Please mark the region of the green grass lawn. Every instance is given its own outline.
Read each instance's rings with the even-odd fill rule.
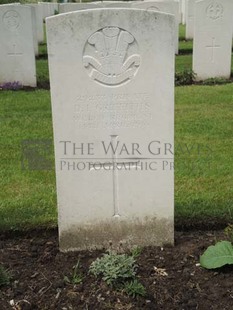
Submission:
[[[19,227],[44,225],[48,223],[56,223],[56,205],[55,180],[54,171],[29,171],[21,169],[22,151],[21,140],[45,139],[52,139],[52,130],[50,100],[50,96],[49,91],[41,90],[28,92],[22,91],[15,92],[9,91],[0,91],[1,136],[0,165],[1,166],[0,175],[1,192],[0,193],[0,229],[18,228]]]
[[[184,220],[188,217],[207,219],[215,216],[221,219],[233,220],[233,147],[233,129],[232,125],[233,113],[233,84],[217,86],[189,86],[176,88],[176,115],[175,138],[176,142],[175,203],[176,216]],[[21,144],[22,140],[45,139],[52,139],[52,128],[50,98],[49,90],[39,90],[30,92],[20,91],[16,92],[0,91],[1,143],[0,161],[1,167],[0,180],[1,184],[0,203],[0,229],[19,228],[43,225],[56,224],[56,195],[54,171],[30,171],[21,169],[21,159],[22,153]],[[187,149],[191,149],[190,154]]]
[[[200,218],[217,217],[231,221],[233,218],[233,153],[233,129],[232,125],[233,113],[233,84],[219,86],[200,86],[176,87],[176,106],[175,113],[176,117],[175,136],[176,147],[177,151],[175,163],[176,170],[175,177],[175,197],[176,215],[182,218],[191,217]],[[189,148],[191,154],[187,151],[186,146]]]

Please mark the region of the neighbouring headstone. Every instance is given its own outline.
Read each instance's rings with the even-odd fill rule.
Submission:
[[[157,0],[159,1],[153,0],[149,0],[147,1],[136,1],[132,3],[132,8],[134,8],[150,10],[167,13],[171,14],[175,16],[175,53],[178,54],[179,46],[179,2],[172,0],[163,0],[165,1]]]
[[[186,0],[185,9],[186,18],[185,16],[186,28],[185,37],[187,40],[192,39],[193,39],[194,35],[194,8],[195,0]]]
[[[33,34],[33,38],[34,50],[35,56],[38,56],[39,54],[38,42],[37,37],[37,28],[36,15],[36,11],[35,7],[31,6],[28,7],[32,10],[31,11],[32,29]]]
[[[38,2],[38,5],[42,7],[42,15],[44,20],[47,16],[48,17],[55,15],[56,10],[58,13],[59,8],[58,3],[46,2]]]
[[[179,23],[182,23],[182,0],[178,0],[179,6]]]
[[[135,245],[160,245],[166,243],[173,243],[174,232],[173,221],[174,196],[173,189],[173,154],[172,150],[174,129],[174,19],[172,15],[152,11],[114,8],[78,11],[60,15],[46,19],[53,118],[59,222],[60,250],[65,251],[92,248],[113,247],[129,248]]]
[[[180,0],[182,1],[181,5],[182,15],[182,24],[185,25],[186,23],[186,0]]]
[[[125,8],[130,8],[132,3],[131,1],[102,1],[98,2],[101,7],[106,8],[122,8],[120,7]]]
[[[65,3],[59,4],[59,13],[64,13],[76,11],[80,10],[89,9],[99,8],[99,6],[97,2],[86,2],[88,3],[83,2],[81,3]]]
[[[97,8],[98,9],[102,8],[121,7],[130,8],[131,6],[131,2],[127,1],[121,2],[123,1],[97,1],[93,2],[89,2],[75,3],[64,3],[59,5],[59,13],[64,13],[71,12],[79,10],[89,9],[93,9]]]
[[[38,43],[42,43],[44,41],[44,37],[43,20],[43,10],[42,6],[41,6],[37,4],[26,4],[35,8],[36,12],[36,23],[37,37],[37,41]]]
[[[36,77],[35,60],[33,39],[32,20],[31,8],[27,6],[15,5],[0,5],[0,43],[1,41],[0,50],[0,84],[11,82],[18,82],[26,86],[36,86]]]
[[[231,62],[232,40],[232,30],[233,22],[232,24],[233,0],[202,0],[195,3],[195,17],[193,59],[193,70],[197,75],[197,80],[201,80],[205,79],[218,77],[229,78],[231,73]]]

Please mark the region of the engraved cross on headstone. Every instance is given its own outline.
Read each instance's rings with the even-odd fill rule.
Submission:
[[[139,161],[138,160],[134,161],[124,161],[120,162],[115,151],[112,154],[112,164],[109,165],[112,170],[113,178],[113,204],[114,212],[113,217],[118,218],[122,215],[120,215],[119,198],[119,182],[118,175],[120,170],[127,170],[127,166],[130,171],[132,169],[130,168],[137,169],[141,169],[138,166]],[[116,150],[116,145],[118,137],[117,135],[111,135],[111,142],[114,150]]]
[[[220,45],[216,45],[215,42],[216,39],[215,38],[214,36],[212,39],[212,45],[206,46],[206,48],[210,48],[212,49],[211,53],[212,51],[211,58],[212,63],[214,63],[215,57],[214,58],[215,54],[215,49],[221,48],[220,47]]]
[[[112,149],[113,150],[112,155],[112,162],[106,163],[104,163],[104,167],[100,167],[105,170],[107,166],[109,168],[106,170],[112,170],[113,200],[113,217],[118,218],[122,217],[121,216],[120,212],[119,199],[119,182],[118,175],[120,170],[130,171],[131,169],[140,170],[141,168],[139,159],[131,160],[127,161],[127,159],[123,159],[123,161],[120,161],[116,154],[117,144],[118,135],[110,135],[111,139]]]

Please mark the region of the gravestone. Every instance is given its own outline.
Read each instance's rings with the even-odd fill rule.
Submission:
[[[185,25],[186,23],[186,0],[180,0],[182,1],[181,4],[182,18],[182,24]]]
[[[182,23],[182,0],[178,0],[179,8],[179,23]]]
[[[106,247],[119,248],[129,248],[135,245],[160,245],[166,243],[173,243],[173,203],[174,199],[173,186],[173,152],[165,150],[168,146],[172,147],[174,130],[174,19],[172,15],[143,10],[114,8],[78,11],[51,17],[46,19],[47,27],[48,51],[52,100],[59,224],[60,249],[64,251]]]
[[[194,8],[195,0],[186,0],[185,10],[186,18],[186,28],[185,37],[187,40],[192,39],[193,39],[194,35]]]
[[[91,3],[64,3],[59,5],[59,13],[63,13],[72,12],[74,11],[88,9],[99,8],[99,6],[97,2],[93,2]]]
[[[178,54],[179,46],[179,2],[173,0],[169,1],[170,0],[159,1],[161,0],[155,1],[152,0],[148,1],[136,1],[132,3],[132,8],[134,8],[150,10],[161,12],[163,12],[171,14],[175,16],[175,53]]]
[[[43,10],[42,6],[41,6],[37,4],[26,4],[33,7],[34,7],[36,11],[36,23],[37,37],[37,41],[38,43],[42,43],[44,41],[44,37],[43,20]]]
[[[8,82],[19,82],[23,85],[28,86],[36,86],[36,77],[35,60],[33,39],[32,20],[31,8],[27,6],[15,5],[0,5],[0,40],[1,44],[0,49],[0,84]]]
[[[131,1],[102,1],[98,2],[101,7],[105,8],[109,8],[113,7],[112,8],[116,7],[117,9],[117,7],[122,8],[120,7],[125,8],[130,8],[132,3]]]
[[[32,10],[31,11],[32,29],[33,34],[33,38],[34,50],[35,56],[38,56],[39,54],[38,42],[37,37],[37,30],[36,15],[36,11],[35,7],[31,6],[28,7]]]
[[[120,7],[130,8],[131,4],[131,2],[126,2],[128,1],[123,2],[119,1],[104,1],[99,2],[95,1],[97,2],[85,3],[86,2],[80,3],[64,3],[59,5],[59,13],[64,13],[87,9],[101,8]]]
[[[56,13],[54,12],[59,10],[58,5],[58,3],[46,2],[38,2],[38,5],[42,7],[42,15],[44,20],[47,17],[53,16]]]
[[[197,1],[195,5],[195,17],[193,57],[193,70],[197,75],[197,80],[201,80],[205,79],[218,77],[229,78],[231,73],[231,61],[232,39],[232,24],[233,1],[229,0],[214,1],[212,0],[204,0],[200,1]]]

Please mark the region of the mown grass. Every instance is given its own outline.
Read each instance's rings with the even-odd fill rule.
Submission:
[[[52,128],[50,102],[50,95],[48,91],[41,90],[27,92],[23,91],[14,92],[12,91],[0,91],[1,137],[0,162],[1,167],[0,172],[0,182],[1,186],[0,199],[0,229],[19,228],[27,226],[35,226],[56,223],[56,203],[55,180],[54,171],[34,171],[22,170],[21,164],[22,162],[22,140],[45,139],[52,139]]]
[[[176,87],[176,116],[175,137],[177,154],[175,161],[176,172],[175,173],[175,196],[176,216],[180,217],[184,219],[188,217],[198,218],[207,220],[212,217],[232,221],[233,217],[233,152],[232,144],[233,142],[233,129],[232,125],[233,113],[233,84],[219,86],[200,86]],[[186,146],[188,146],[190,153],[187,151]]]

